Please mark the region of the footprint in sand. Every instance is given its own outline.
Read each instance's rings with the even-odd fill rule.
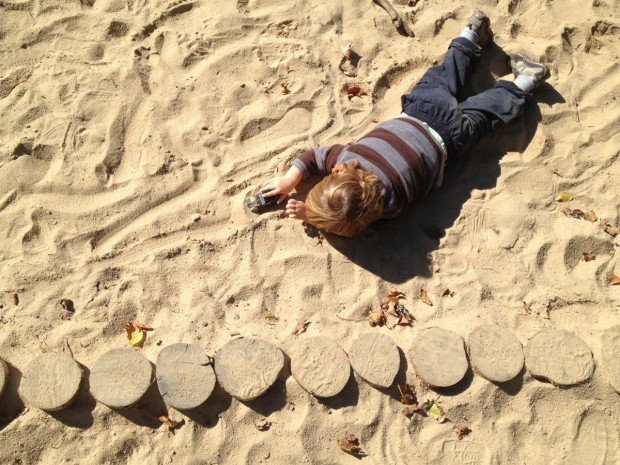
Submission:
[[[566,454],[566,465],[615,465],[620,463],[620,437],[612,424],[608,415],[593,409],[587,411],[579,417],[578,421],[576,434],[570,448]]]

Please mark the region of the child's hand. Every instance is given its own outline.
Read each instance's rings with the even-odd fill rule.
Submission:
[[[277,202],[278,203],[282,202],[286,197],[296,186],[300,182],[302,175],[300,171],[294,166],[292,166],[285,175],[273,179],[263,186],[261,190],[266,198],[279,195]]]
[[[304,202],[293,199],[289,199],[286,206],[286,212],[290,218],[298,219],[304,221],[306,220],[306,206]]]

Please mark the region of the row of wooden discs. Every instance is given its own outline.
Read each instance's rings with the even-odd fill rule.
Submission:
[[[592,375],[594,368],[592,353],[583,340],[570,332],[557,330],[540,332],[530,340],[524,352],[521,342],[508,330],[494,326],[479,326],[468,337],[468,355],[461,335],[434,326],[421,331],[410,350],[409,357],[417,376],[431,387],[449,387],[461,381],[468,370],[470,360],[476,373],[493,382],[502,383],[515,378],[525,367],[532,376],[546,379],[557,385],[566,386],[581,383]],[[212,393],[217,379],[224,390],[241,401],[250,401],[261,395],[275,382],[285,363],[284,352],[278,347],[262,339],[238,338],[230,341],[220,348],[212,360],[200,346],[178,342],[162,349],[158,356],[155,370],[158,388],[166,404],[179,410],[192,409],[204,403]],[[316,397],[331,397],[340,393],[350,379],[351,368],[364,380],[375,387],[389,388],[400,369],[401,357],[397,346],[389,336],[375,332],[361,335],[353,344],[348,354],[333,340],[323,336],[298,338],[285,350],[290,359],[291,374],[303,388]],[[128,408],[139,401],[153,382],[154,372],[151,362],[133,348],[110,350],[96,361],[90,373],[90,392],[97,401],[112,408]],[[83,375],[80,365],[66,353],[46,353],[34,359],[23,374],[19,388],[20,395],[27,404],[49,412],[69,406],[77,394]],[[602,339],[602,361],[614,389],[620,392],[620,324],[604,332]],[[0,386],[4,389],[8,372],[6,364],[1,358],[3,368]]]

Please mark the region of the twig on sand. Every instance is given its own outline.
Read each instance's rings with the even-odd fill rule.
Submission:
[[[391,3],[387,0],[373,0],[374,4],[375,3],[385,10],[390,16],[395,27],[400,31],[411,37],[415,35],[409,28],[396,11]]]

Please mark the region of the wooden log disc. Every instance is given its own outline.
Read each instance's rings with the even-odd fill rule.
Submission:
[[[7,364],[1,357],[0,360],[0,400],[1,398],[8,382],[9,374],[9,369]]]
[[[390,337],[379,333],[374,332],[361,335],[353,344],[350,351],[349,356],[350,363],[353,369],[360,377],[373,386],[381,388],[387,388],[392,385],[400,367],[400,356],[397,346]]]
[[[243,401],[249,401],[258,397],[274,384],[284,365],[284,354],[278,347],[264,340],[247,338],[232,339],[219,349],[215,356],[214,366],[218,381],[224,390],[237,399]]]
[[[90,392],[96,400],[111,408],[128,408],[140,400],[150,386],[153,380],[153,371],[151,363],[138,352],[130,348],[112,349],[104,354],[95,362],[90,375]]]
[[[214,390],[216,379],[211,360],[203,349],[193,344],[179,343],[165,347],[158,355],[156,367],[156,376],[159,390],[167,405],[180,410],[192,409],[204,403]]]
[[[350,378],[351,370],[347,354],[336,342],[329,338],[323,336],[299,338],[289,347],[288,354],[291,360],[291,374],[305,390],[317,397],[325,398],[334,396],[341,392]]]
[[[415,340],[410,352],[413,366],[418,376],[431,387],[448,387],[456,384],[464,378],[468,368],[468,362],[464,347],[464,342],[461,336],[450,331],[437,327],[431,327],[422,331]]]
[[[582,339],[568,331],[560,330],[552,330],[548,331],[541,331],[531,338],[525,352],[525,364],[528,371],[532,376],[548,380],[556,385],[565,386],[577,384],[590,378],[594,369],[594,363],[591,351]]]
[[[602,335],[602,363],[604,367],[611,385],[620,394],[620,324],[605,331]]]
[[[476,327],[471,333],[468,338],[470,361],[475,371],[481,376],[493,382],[501,383],[512,379],[520,373],[524,365],[524,359],[523,348],[520,342],[513,333],[502,327],[487,325]]]
[[[19,391],[20,395],[26,403],[42,410],[49,411],[57,411],[69,406],[77,395],[82,378],[82,371],[79,365],[70,355],[62,353],[46,353],[38,356],[28,365],[22,376]]]

